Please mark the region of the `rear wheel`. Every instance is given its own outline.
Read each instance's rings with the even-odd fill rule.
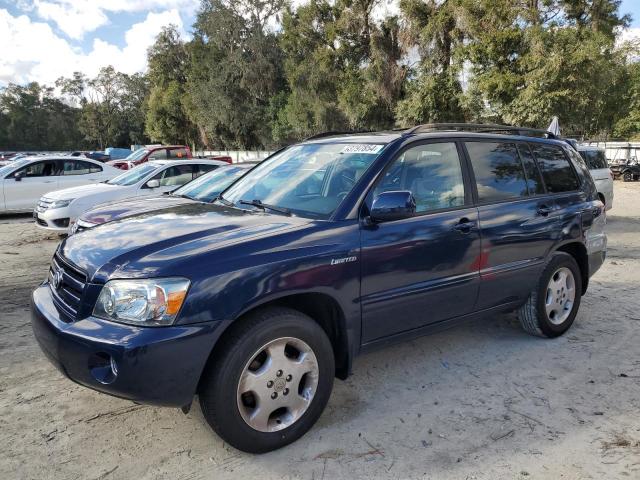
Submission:
[[[526,303],[518,310],[518,317],[525,331],[534,335],[552,338],[562,335],[571,327],[577,313],[581,298],[581,276],[579,268],[574,258],[569,254],[562,252],[556,252],[545,268],[536,287],[531,293]]]
[[[630,182],[634,180],[634,177],[632,173],[627,171],[622,174],[623,180],[625,182]]]
[[[325,331],[309,317],[297,311],[285,308],[269,308],[255,313],[240,323],[226,338],[220,351],[215,354],[203,377],[200,402],[206,420],[222,439],[239,450],[254,453],[262,453],[282,447],[296,440],[310,429],[322,413],[330,396],[335,372],[333,349]]]

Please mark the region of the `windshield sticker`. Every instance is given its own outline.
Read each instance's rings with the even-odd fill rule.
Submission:
[[[368,144],[351,144],[353,145],[348,145],[344,147],[341,151],[341,153],[353,153],[372,154],[376,154],[380,152],[384,147],[384,145]]]

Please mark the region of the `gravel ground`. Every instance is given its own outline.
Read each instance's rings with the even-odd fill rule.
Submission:
[[[206,425],[196,404],[187,416],[176,410],[140,406],[77,386],[60,375],[43,357],[31,333],[28,309],[30,291],[45,275],[58,238],[38,231],[27,217],[0,217],[0,298],[4,300],[0,321],[0,478],[111,479],[297,478],[498,479],[585,479],[640,478],[640,294],[640,184],[615,183],[615,208],[609,212],[609,258],[593,279],[573,328],[560,339],[544,340],[524,335],[512,315],[460,327],[357,358],[353,376],[345,382],[337,381],[328,407],[316,426],[302,439],[285,449],[260,456],[245,455],[224,444]]]

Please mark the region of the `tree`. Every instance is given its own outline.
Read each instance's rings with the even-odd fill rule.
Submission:
[[[79,112],[53,96],[53,88],[42,86],[34,82],[24,86],[11,84],[0,90],[0,146],[4,148],[22,150],[60,150],[76,148],[82,137],[78,128]]]
[[[625,109],[620,101],[625,87],[626,67],[625,58],[615,46],[616,27],[626,25],[629,19],[618,15],[619,0],[550,0],[543,2],[525,2],[515,3],[508,0],[466,0],[463,2],[467,39],[462,49],[471,74],[470,89],[479,96],[494,118],[509,123],[542,128],[546,126],[553,115],[559,116],[564,127],[564,133],[587,136],[611,130],[619,111]]]
[[[629,65],[628,69],[629,75],[628,84],[628,88],[622,100],[627,105],[626,114],[622,115],[615,125],[613,135],[618,138],[633,139],[640,139],[640,63],[635,62]]]
[[[80,110],[79,129],[88,145],[97,145],[101,149],[111,146],[129,146],[133,143],[144,143],[147,139],[144,133],[144,114],[148,92],[148,82],[145,76],[140,74],[128,75],[116,71],[111,65],[101,69],[96,77],[90,79],[76,71],[71,78],[61,78],[56,81],[56,85],[69,101],[79,106]]]
[[[148,109],[146,115],[146,131],[152,140],[172,144],[190,144],[197,138],[197,131],[187,112],[187,96],[186,91],[187,73],[189,66],[189,58],[185,43],[182,41],[175,25],[171,25],[163,28],[157,37],[155,42],[148,50],[149,77],[151,81],[151,88],[148,101]]]
[[[270,26],[282,8],[283,0],[245,0],[237,1],[215,0],[203,0],[194,28],[194,38],[189,46],[191,58],[187,84],[188,101],[190,117],[198,125],[203,143],[212,147],[237,148],[261,148],[273,146],[271,130],[272,101],[284,87],[282,68],[282,52],[279,47],[277,35]]]
[[[452,0],[446,1],[430,0],[401,0],[400,6],[405,22],[406,50],[419,56],[408,82],[406,98],[398,105],[397,112],[399,124],[406,126],[422,123],[439,122],[453,122],[464,121],[466,117],[463,88],[460,78],[463,67],[462,58],[457,54],[464,44],[465,33],[460,24],[463,12],[460,1]]]
[[[400,25],[397,17],[389,17],[380,22],[374,20],[373,12],[380,0],[346,0],[331,2],[324,0],[313,0],[295,10],[288,8],[284,13],[282,34],[280,42],[285,54],[285,72],[288,90],[274,124],[274,136],[278,139],[297,139],[327,130],[365,130],[391,128],[395,123],[394,112],[398,99],[402,97],[407,69],[401,62],[403,54],[400,44]]]

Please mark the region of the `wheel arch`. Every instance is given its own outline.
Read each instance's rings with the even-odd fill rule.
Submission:
[[[574,258],[580,269],[581,277],[581,283],[582,287],[581,292],[582,296],[586,293],[589,283],[589,263],[587,250],[584,244],[580,242],[575,241],[560,245],[554,252],[561,252],[569,254]]]
[[[335,376],[341,379],[346,379],[350,375],[353,354],[352,343],[349,338],[346,317],[342,308],[337,300],[327,293],[315,292],[300,292],[298,293],[284,293],[277,297],[270,297],[248,307],[226,324],[214,343],[200,375],[196,392],[200,392],[203,376],[216,353],[219,346],[224,344],[225,338],[230,332],[230,327],[235,325],[248,315],[258,310],[274,306],[285,307],[304,313],[320,325],[327,335],[333,347],[336,371]]]

